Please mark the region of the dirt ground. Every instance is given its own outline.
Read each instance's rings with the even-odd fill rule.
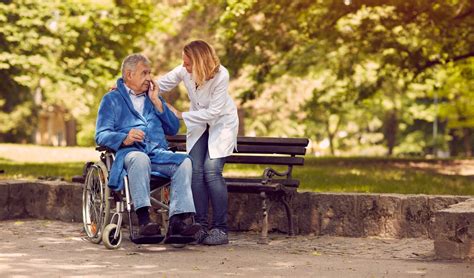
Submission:
[[[125,238],[121,248],[117,250],[107,250],[102,244],[98,245],[88,242],[81,233],[82,223],[70,223],[42,220],[0,221],[0,277],[63,277],[82,276],[157,277],[218,277],[233,276],[256,277],[474,277],[474,262],[437,261],[433,258],[433,241],[424,239],[406,239],[356,238],[301,236],[289,238],[281,234],[271,234],[271,241],[269,245],[257,244],[258,235],[254,233],[231,233],[229,245],[212,247],[197,245],[189,245],[181,249],[166,245],[135,245]]]

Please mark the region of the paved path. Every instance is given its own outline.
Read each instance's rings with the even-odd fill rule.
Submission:
[[[0,277],[18,276],[45,277],[91,276],[150,277],[220,277],[231,276],[254,277],[438,277],[474,277],[474,263],[464,262],[434,261],[433,256],[433,244],[432,240],[416,239],[405,239],[357,238],[300,236],[293,238],[288,238],[283,235],[271,235],[272,240],[269,245],[256,244],[258,235],[254,233],[232,233],[230,245],[213,247],[203,246],[188,246],[182,249],[178,249],[165,245],[135,245],[125,238],[120,250],[106,250],[103,245],[96,245],[86,241],[81,233],[81,224],[42,220],[0,221]]]

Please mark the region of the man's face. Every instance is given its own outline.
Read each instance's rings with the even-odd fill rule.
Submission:
[[[125,78],[125,82],[127,86],[135,92],[138,93],[144,92],[148,90],[150,82],[151,82],[151,70],[150,66],[143,63],[144,62],[139,62],[136,67],[134,71],[128,70],[126,73]]]
[[[185,67],[185,69],[186,69],[188,73],[192,73],[192,62],[190,58],[188,57],[183,53],[182,55],[183,63],[183,67]]]

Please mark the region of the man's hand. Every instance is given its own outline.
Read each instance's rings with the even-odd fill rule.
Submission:
[[[144,138],[145,138],[145,134],[142,130],[138,129],[131,129],[128,134],[123,143],[125,146],[129,146],[133,144],[135,142],[143,142]]]
[[[163,104],[159,97],[159,89],[155,82],[152,80],[151,79],[148,93],[148,95],[150,99],[156,108],[159,112],[163,112]]]

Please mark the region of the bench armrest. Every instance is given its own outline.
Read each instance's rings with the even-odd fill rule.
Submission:
[[[264,184],[268,183],[272,181],[273,176],[278,176],[283,177],[288,176],[289,172],[290,174],[290,169],[284,172],[279,172],[276,170],[270,167],[268,167],[264,170],[262,184]]]

